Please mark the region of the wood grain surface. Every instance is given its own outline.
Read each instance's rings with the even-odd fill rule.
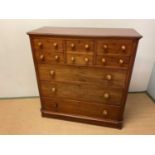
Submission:
[[[42,28],[28,33],[30,37],[31,44],[38,85],[42,108],[42,116],[73,120],[119,128],[123,127],[122,126],[123,115],[130,81],[137,48],[139,40],[142,36],[133,29],[113,29],[79,28],[54,28]]]

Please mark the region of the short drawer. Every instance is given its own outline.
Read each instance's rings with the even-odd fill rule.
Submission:
[[[45,51],[43,52],[37,51],[36,53],[35,51],[35,55],[36,61],[40,64],[47,64],[45,63],[52,64],[64,64],[65,60],[64,55],[64,53],[56,52]]]
[[[103,39],[98,41],[97,42],[97,54],[111,54],[126,55],[132,55],[133,47],[133,41],[129,39]]]
[[[41,84],[41,93],[43,97],[51,97],[66,98],[76,100],[86,101],[91,102],[97,102],[105,104],[113,104],[120,105],[123,92],[123,89],[121,88],[114,88],[104,87],[103,85],[99,84],[87,84],[83,83],[75,84],[61,82],[40,82]]]
[[[105,119],[118,120],[120,119],[120,108],[115,106],[110,105],[106,105],[94,103],[83,102],[72,100],[57,99],[51,98],[42,98],[42,106],[43,110],[45,110],[53,112],[61,113],[65,114],[76,115],[78,118],[78,115],[90,117],[95,118]]]
[[[35,51],[44,51],[49,50],[51,52],[63,52],[64,50],[64,41],[60,38],[61,39],[56,38],[46,37],[42,37],[38,38],[34,38],[33,41]]]
[[[93,65],[94,60],[93,55],[93,53],[87,53],[85,52],[81,53],[75,52],[77,53],[73,52],[68,52],[67,55],[67,64],[74,65],[76,65],[89,66]]]
[[[96,61],[96,65],[107,67],[122,68],[128,68],[130,61],[130,57],[128,56],[112,56],[102,55],[98,55]]]
[[[66,42],[67,52],[74,52],[72,51],[77,52],[94,52],[94,42],[91,40],[81,39],[77,40],[79,39],[74,39],[72,40],[67,40]]]
[[[105,86],[114,87],[119,87],[124,88],[125,84],[126,75],[127,71],[126,70],[106,69],[97,67],[93,67],[77,66],[79,67],[72,66],[68,66],[66,65],[62,66],[58,65],[40,64],[39,66],[38,64],[39,78],[40,80],[45,81],[56,81],[61,82],[65,81],[74,82],[83,82],[93,84],[99,83]]]

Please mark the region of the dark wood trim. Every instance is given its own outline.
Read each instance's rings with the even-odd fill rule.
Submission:
[[[95,38],[93,37],[104,38],[102,37],[107,38],[139,38],[143,37],[140,34],[133,29],[129,28],[98,28],[84,27],[86,28],[78,27],[41,27],[43,28],[36,29],[32,31],[26,33],[29,35],[43,36],[64,37],[62,36],[69,37],[87,37],[91,38],[89,37]]]
[[[100,40],[105,39],[119,39],[117,40],[121,39],[120,40],[123,38],[124,40],[128,40],[131,39],[132,40],[136,38],[134,37],[124,37],[119,36],[115,37],[117,36],[113,37],[105,37],[101,36],[103,37],[95,36],[89,36],[91,37],[87,36],[73,36],[59,35],[60,36],[56,35],[48,35],[34,34],[28,34],[30,37],[35,38],[33,37],[37,38],[50,37],[56,38],[69,39],[73,39],[71,40],[76,39],[85,39],[90,40],[94,39],[92,40],[97,39],[102,39]],[[139,37],[136,39],[140,39],[143,37]]]
[[[82,116],[72,115],[60,113],[53,112],[44,110],[41,110],[42,114],[43,117],[56,118],[62,119],[65,120],[74,121],[84,123],[94,124],[97,125],[110,127],[120,129],[122,128],[122,121],[107,120],[101,119],[97,119],[90,117]]]

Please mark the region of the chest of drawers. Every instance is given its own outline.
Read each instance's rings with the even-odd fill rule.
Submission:
[[[131,76],[137,48],[138,42],[141,37],[141,35],[132,29],[119,29],[85,28],[66,28],[44,27],[33,31],[28,32],[30,39],[37,79],[41,102],[41,108],[42,116],[83,122],[106,126],[118,128],[122,128],[123,114]]]

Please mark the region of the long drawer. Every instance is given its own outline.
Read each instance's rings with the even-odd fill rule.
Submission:
[[[42,98],[43,103],[43,110],[47,110],[48,111],[61,113],[73,115],[79,115],[91,117],[95,118],[106,119],[118,120],[121,119],[120,116],[120,108],[116,106],[108,105],[99,104],[95,103],[82,102],[73,100],[58,99],[52,98]]]
[[[114,88],[106,87],[100,84],[84,84],[86,83],[73,84],[61,82],[47,82],[43,81],[45,82],[40,82],[41,89],[41,93],[43,97],[51,97],[66,98],[76,100],[92,102],[97,102],[105,104],[113,104],[120,105],[123,92],[123,89],[119,88]]]
[[[91,67],[92,68],[84,67],[79,67],[69,66],[51,65],[43,64],[38,66],[40,80],[49,81],[61,81],[76,82],[95,83],[100,83],[105,86],[115,87],[119,87],[124,88],[125,84],[126,72],[126,70],[122,70],[108,69],[99,68]]]

